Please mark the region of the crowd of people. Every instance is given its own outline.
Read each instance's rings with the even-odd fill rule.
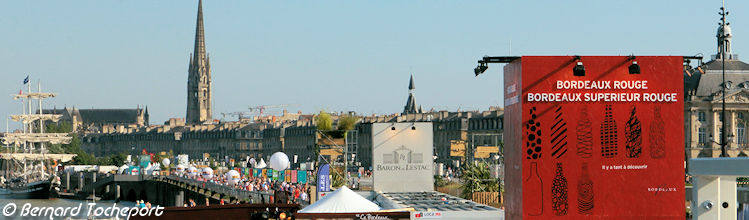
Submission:
[[[228,186],[239,190],[265,192],[271,193],[273,195],[270,199],[276,203],[309,204],[309,199],[310,187],[307,182],[303,184],[297,183],[289,183],[284,181],[272,180],[271,178],[265,177],[244,176],[235,184],[231,184],[224,175],[215,175],[211,178],[206,179],[199,175],[192,177],[187,177],[195,180],[213,183]]]
[[[152,209],[151,208],[151,203],[146,201],[145,203],[144,200],[136,200],[135,203],[136,201],[135,207],[140,208]]]

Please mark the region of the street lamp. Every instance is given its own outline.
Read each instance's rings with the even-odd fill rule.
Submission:
[[[505,57],[499,56],[492,57],[488,56],[484,56],[481,60],[478,60],[478,65],[474,70],[475,77],[485,72],[488,68],[488,63],[509,63],[517,59],[520,59],[520,57],[514,56],[503,56]]]
[[[726,17],[728,13],[723,6],[722,8],[721,6],[719,14],[722,16],[721,21],[721,33],[720,39],[722,43],[721,47],[721,51],[719,51],[722,61],[722,83],[721,87],[722,91],[722,96],[721,125],[721,153],[720,157],[728,157],[726,150],[727,141],[726,134],[725,99],[726,88],[725,69],[726,43]]]
[[[727,143],[733,142],[733,138],[736,136],[733,134],[728,134],[726,137],[727,142],[723,143],[716,141],[712,135],[712,133],[709,137],[709,140],[713,143],[717,144],[722,147],[721,157],[724,157],[722,156],[724,153],[726,154],[724,146],[726,146],[729,144]]]

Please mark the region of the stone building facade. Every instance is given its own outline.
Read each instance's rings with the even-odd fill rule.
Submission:
[[[749,64],[739,60],[738,55],[731,53],[731,34],[730,25],[718,27],[718,37],[717,53],[711,57],[711,60],[695,68],[685,65],[684,81],[685,85],[685,136],[686,158],[707,157],[718,157],[721,153],[721,129],[724,120],[726,124],[727,136],[727,154],[731,157],[746,156],[749,151],[747,136],[747,119],[749,115]],[[723,96],[721,87],[725,87],[726,119],[722,120],[721,116]],[[725,84],[721,81],[725,63]]]
[[[266,125],[262,124],[243,124],[235,122],[216,125],[179,125],[179,123],[144,127],[129,130],[125,132],[99,133],[91,133],[82,137],[81,141],[83,150],[96,156],[103,156],[121,153],[132,154],[137,154],[145,149],[149,152],[167,152],[172,151],[176,154],[187,154],[192,159],[203,158],[203,153],[207,153],[213,158],[221,158],[227,157],[238,159],[248,157],[253,149],[262,148],[262,131]],[[181,119],[173,119],[173,121],[181,121]]]

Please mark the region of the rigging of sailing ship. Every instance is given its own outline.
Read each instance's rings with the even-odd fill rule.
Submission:
[[[13,95],[14,99],[22,101],[22,114],[9,116],[12,120],[23,123],[23,133],[10,133],[6,132],[2,140],[6,147],[5,151],[0,154],[0,161],[2,161],[3,174],[0,178],[0,197],[31,199],[45,199],[56,194],[60,184],[60,179],[55,172],[55,167],[49,167],[44,164],[48,162],[66,162],[71,160],[76,154],[52,154],[48,152],[48,144],[69,144],[72,138],[66,133],[45,133],[45,122],[58,122],[63,115],[51,114],[44,114],[42,100],[57,96],[53,93],[42,93],[40,84],[37,92],[32,92],[30,84],[27,77],[23,84],[28,84],[28,93]],[[32,103],[38,100],[38,109],[34,112]]]

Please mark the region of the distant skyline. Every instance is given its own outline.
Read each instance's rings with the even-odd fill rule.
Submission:
[[[716,39],[721,1],[683,1],[675,2],[629,1],[625,2],[583,1],[559,2],[521,1],[376,1],[366,2],[333,1],[319,2],[296,1],[288,2],[225,0],[204,0],[203,7],[207,51],[211,58],[213,89],[213,117],[221,120],[221,113],[247,111],[249,106],[290,104],[289,112],[354,111],[364,115],[400,113],[407,101],[409,76],[414,74],[416,103],[426,110],[486,110],[491,106],[503,106],[502,65],[490,65],[489,70],[477,78],[472,71],[481,56],[564,55],[704,55],[707,62],[716,49]],[[58,97],[46,101],[45,108],[132,108],[148,105],[151,124],[160,124],[172,117],[185,118],[188,65],[193,46],[198,1],[171,0],[159,1],[116,1],[82,0],[78,1],[14,1],[4,3],[0,10],[0,59],[2,64],[0,92],[9,95],[0,100],[0,115],[20,114],[20,102],[9,97],[21,89],[24,77],[30,75],[34,88],[40,79],[44,90],[58,93]],[[744,1],[726,1],[733,33],[733,53],[749,57],[749,4]]]

